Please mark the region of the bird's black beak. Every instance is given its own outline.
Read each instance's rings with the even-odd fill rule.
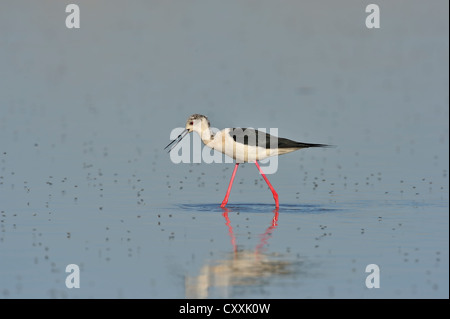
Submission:
[[[189,133],[189,130],[187,129],[185,129],[178,137],[170,142],[164,149],[170,148],[168,150],[169,153],[172,149],[174,149],[177,144]]]

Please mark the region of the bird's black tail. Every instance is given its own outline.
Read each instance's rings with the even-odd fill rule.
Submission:
[[[332,145],[322,144],[305,143],[298,142],[296,143],[297,147],[303,148],[318,147],[332,147]]]
[[[301,148],[320,147],[331,147],[331,145],[323,144],[318,144],[306,143],[298,142],[283,138],[278,138],[278,148]]]

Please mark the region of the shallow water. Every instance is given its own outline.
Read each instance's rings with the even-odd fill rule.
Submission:
[[[0,11],[0,28],[10,32],[1,35],[0,84],[0,297],[10,298],[449,298],[448,131],[448,2],[425,4],[419,1],[381,2],[383,18],[381,30],[367,30],[363,23],[366,14],[363,7],[356,7],[352,1],[329,5],[291,2],[281,7],[270,2],[214,4],[199,2],[183,11],[175,10],[173,4],[150,2],[126,8],[81,1],[82,23],[79,31],[64,28],[64,6],[48,1],[24,5],[15,0]],[[277,173],[267,176],[280,196],[280,207],[276,211],[270,191],[252,163],[240,165],[226,210],[220,207],[234,164],[173,164],[164,149],[172,129],[183,125],[190,113],[206,113],[214,127],[239,126],[277,128],[281,136],[305,142],[334,144],[335,148],[302,150],[279,157]],[[80,288],[66,288],[66,265],[75,264],[80,267]],[[366,266],[378,264],[380,287],[368,289]]]

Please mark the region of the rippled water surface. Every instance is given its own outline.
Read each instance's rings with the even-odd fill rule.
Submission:
[[[365,28],[365,7],[348,0],[326,4],[287,2],[282,5],[268,1],[178,4],[152,1],[131,5],[81,1],[81,29],[71,31],[65,27],[65,5],[47,1],[28,3],[14,0],[0,10],[1,47],[0,110],[0,298],[449,298],[448,131],[448,6],[447,2],[381,1],[381,29]],[[277,128],[280,136],[304,142],[333,144],[334,148],[306,149],[279,157],[277,173],[267,176],[279,194],[280,208],[276,209],[270,192],[254,164],[240,164],[227,208],[220,208],[233,168],[231,163],[173,163],[165,150],[172,129],[183,126],[191,113],[207,114],[213,127]],[[66,265],[79,265],[80,288],[66,288]],[[366,266],[378,265],[380,287],[368,289]]]

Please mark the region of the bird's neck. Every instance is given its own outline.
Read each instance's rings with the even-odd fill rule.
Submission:
[[[209,127],[205,127],[207,128],[201,128],[203,129],[199,132],[197,132],[200,136],[204,144],[208,144],[210,142],[214,139],[214,133],[213,135]]]

